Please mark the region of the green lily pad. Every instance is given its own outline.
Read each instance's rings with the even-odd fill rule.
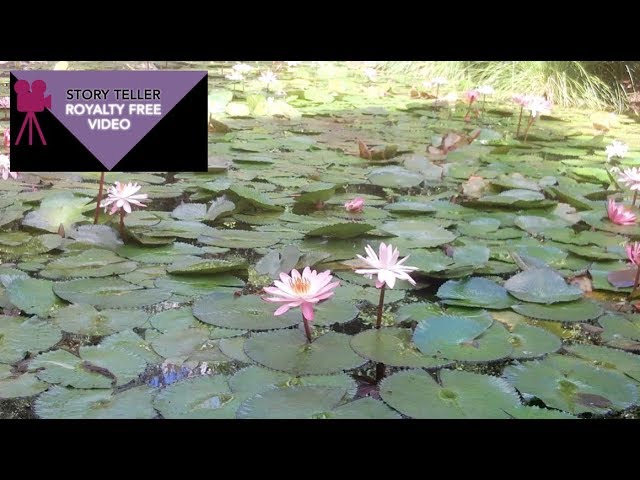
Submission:
[[[254,295],[245,295],[237,298],[230,293],[216,292],[198,299],[193,306],[193,315],[203,322],[220,327],[248,330],[266,330],[291,327],[301,321],[300,312],[295,309],[283,315],[275,316],[267,303],[259,297]]]
[[[159,355],[165,358],[184,361],[194,352],[202,349],[210,342],[208,331],[204,328],[191,328],[184,330],[171,330],[163,334],[152,340],[151,345],[154,351]]]
[[[434,247],[451,242],[456,238],[455,234],[434,223],[408,220],[406,221],[398,221],[388,222],[382,225],[381,229],[403,239],[409,248],[429,248]]]
[[[380,394],[383,400],[393,408],[410,417],[426,419],[456,419],[463,418],[480,419],[509,418],[507,411],[520,405],[518,395],[510,385],[500,378],[461,371],[442,370],[440,374],[441,386],[425,372],[420,370],[407,370],[393,375],[383,380],[380,386]]]
[[[544,359],[506,367],[504,373],[505,378],[525,396],[540,398],[547,406],[576,414],[587,413],[604,414],[614,410],[625,409],[638,402],[638,385],[621,373],[613,370],[600,369],[587,362],[558,355],[551,355]]]
[[[177,276],[169,275],[159,278],[155,282],[155,286],[158,288],[176,295],[182,295],[190,297],[196,297],[209,294],[218,291],[223,291],[234,288],[244,288],[245,282],[230,274],[222,274],[212,275],[187,275]]]
[[[479,277],[474,277],[458,281],[450,280],[442,285],[438,290],[437,294],[446,304],[492,309],[505,309],[510,307],[514,303],[514,299],[508,293],[505,288],[490,280]]]
[[[146,362],[142,358],[123,350],[98,346],[85,346],[80,348],[80,357],[64,350],[57,350],[44,353],[34,358],[29,365],[30,370],[42,369],[37,372],[38,378],[46,382],[79,388],[106,388],[123,385],[138,377],[146,367]]]
[[[77,227],[66,233],[67,237],[73,238],[76,242],[86,244],[92,245],[98,248],[102,248],[110,250],[114,250],[123,245],[123,241],[119,237],[115,230],[111,226],[98,224],[96,225],[80,225]]]
[[[565,281],[559,274],[552,270],[547,268],[530,268],[512,277],[506,281],[504,286],[509,293],[519,299],[528,302],[547,304],[576,300],[582,296],[582,291],[577,287],[572,285],[568,285]]]
[[[169,245],[157,247],[130,245],[125,245],[119,248],[116,253],[121,256],[138,262],[152,264],[172,264],[178,256],[189,255],[198,255],[203,253],[202,248],[189,244],[180,242],[176,242]]]
[[[74,304],[63,308],[57,311],[54,317],[54,322],[64,331],[83,335],[94,336],[102,336],[144,325],[148,318],[148,314],[141,310],[130,310],[108,309],[100,311],[96,310],[93,306],[82,304]]]
[[[517,407],[505,410],[509,416],[516,419],[535,420],[547,420],[576,419],[575,416],[559,410],[555,410],[533,406],[527,406],[521,405]]]
[[[513,348],[511,357],[515,359],[524,359],[535,358],[558,351],[562,346],[562,340],[552,333],[547,330],[521,322],[511,329],[510,334],[510,342]]]
[[[313,324],[319,326],[330,326],[337,323],[339,324],[346,323],[356,318],[359,313],[359,309],[351,302],[345,300],[335,299],[335,301],[333,298],[328,301],[322,302],[316,305],[315,310],[315,314]]]
[[[247,261],[239,258],[231,260],[225,259],[201,259],[197,257],[190,257],[186,256],[175,260],[174,263],[167,267],[167,272],[176,275],[183,275],[214,274],[233,271],[242,271],[246,272],[248,265]]]
[[[36,353],[47,350],[59,342],[62,338],[62,334],[60,330],[46,322],[42,321],[35,317],[27,319],[23,317],[0,316],[0,363],[10,364],[19,361],[28,353]]]
[[[370,172],[367,177],[371,184],[383,187],[396,188],[409,188],[417,186],[424,181],[424,177],[422,174],[397,166],[389,166],[375,169]]]
[[[40,393],[49,388],[49,384],[38,379],[34,373],[25,373],[15,377],[0,378],[0,399],[6,399],[24,397],[29,397]]]
[[[245,352],[249,358],[270,369],[287,372],[296,375],[307,375],[330,374],[355,368],[366,362],[352,350],[349,344],[350,339],[348,335],[332,332],[316,337],[310,345],[301,330],[286,330],[257,334],[246,340],[245,345]]]
[[[564,347],[569,353],[591,362],[596,367],[616,370],[625,374],[634,380],[640,383],[640,356],[621,351],[616,349],[592,345],[583,345],[576,344]]]
[[[218,345],[221,352],[232,360],[236,360],[245,363],[250,364],[255,363],[244,353],[244,345],[247,338],[238,336],[239,337],[228,338],[224,338],[220,340]]]
[[[23,225],[55,233],[57,233],[60,225],[62,224],[65,230],[71,230],[71,226],[76,223],[89,220],[82,214],[94,207],[88,205],[89,199],[85,197],[76,197],[70,192],[64,192],[57,192],[47,196],[42,201],[39,208],[27,214],[22,222]]]
[[[6,291],[9,301],[18,308],[28,314],[38,315],[42,317],[47,317],[54,313],[63,304],[54,294],[53,288],[54,284],[50,281],[32,278],[18,278],[11,282]]]
[[[438,368],[447,365],[449,361],[422,354],[411,342],[412,334],[411,329],[395,328],[385,328],[379,330],[375,329],[367,330],[356,335],[351,340],[351,346],[358,354],[367,359],[394,367],[431,368]]]
[[[343,223],[336,223],[322,226],[311,230],[306,233],[306,237],[325,237],[343,239],[357,237],[375,228],[374,226],[366,223],[345,222]]]
[[[239,185],[236,184],[231,186],[228,190],[231,196],[247,202],[256,208],[261,210],[274,211],[281,211],[284,209],[264,194],[257,190]]]
[[[76,255],[59,258],[49,263],[45,269],[40,271],[40,275],[45,278],[52,279],[58,279],[94,277],[103,277],[131,272],[137,268],[137,263],[125,260],[125,259],[108,250],[100,249],[88,249]]]
[[[605,329],[601,336],[603,341],[608,345],[617,348],[621,348],[627,350],[640,350],[640,316],[636,315],[618,315],[608,314],[598,319],[598,323]]]
[[[603,309],[598,303],[584,299],[576,301],[549,305],[533,304],[525,304],[513,305],[512,308],[515,312],[528,317],[543,320],[547,320],[563,322],[582,322],[598,318],[603,314]]]
[[[39,396],[35,403],[35,412],[40,418],[47,419],[147,419],[157,416],[152,404],[152,390],[146,387],[139,387],[130,389],[116,395],[111,390],[103,389],[94,389],[88,390],[60,387],[56,386]]]
[[[471,342],[477,337],[487,330],[492,325],[493,319],[484,317],[473,318],[445,315],[430,316],[420,321],[414,332],[413,340],[415,344],[421,352],[427,355],[440,355],[441,351],[465,343]]]
[[[315,183],[304,187],[296,198],[296,203],[310,203],[323,202],[329,200],[335,193],[336,184],[326,183]]]
[[[179,220],[196,220],[194,221],[202,220],[206,214],[207,208],[206,204],[200,203],[182,203],[175,208],[171,213],[172,217]]]
[[[149,365],[161,363],[163,358],[156,354],[149,343],[139,335],[132,330],[125,330],[120,332],[110,335],[102,340],[100,345],[105,348],[120,349],[132,353],[137,356],[144,359]]]
[[[235,414],[239,404],[239,399],[233,395],[224,376],[200,376],[179,381],[164,388],[156,397],[154,401],[154,406],[164,418],[175,419],[212,419],[235,418]]]
[[[53,292],[59,297],[69,302],[88,304],[98,308],[135,308],[154,304],[168,299],[172,293],[158,289],[147,289],[116,278],[97,278],[93,279],[80,279],[54,283]]]
[[[209,233],[205,236],[198,237],[198,241],[202,244],[228,248],[241,249],[258,248],[271,246],[279,242],[280,238],[277,234],[268,232],[262,232],[242,230],[216,230]]]

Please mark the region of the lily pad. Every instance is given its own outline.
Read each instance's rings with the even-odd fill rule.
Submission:
[[[357,237],[375,228],[374,226],[366,223],[345,222],[341,223],[335,223],[315,228],[307,232],[305,236],[312,237],[325,237],[343,239]]]
[[[307,375],[330,374],[355,368],[366,362],[352,350],[349,344],[350,339],[348,335],[333,332],[329,332],[316,338],[309,344],[303,332],[296,329],[257,334],[246,340],[245,345],[245,352],[249,358],[270,369],[287,372],[296,375]]]
[[[54,322],[64,331],[83,335],[94,336],[102,336],[144,325],[148,318],[148,314],[141,310],[129,310],[107,309],[100,311],[96,310],[92,305],[74,304],[61,309],[57,311],[54,317]]]
[[[233,395],[224,376],[200,376],[179,381],[163,389],[156,397],[154,401],[154,407],[161,413],[164,418],[175,419],[212,419],[235,418],[235,414],[239,404],[239,399]]]
[[[637,382],[640,382],[640,356],[621,351],[616,349],[592,345],[583,345],[576,344],[564,347],[569,353],[591,362],[596,367],[620,371]]]
[[[198,241],[206,245],[210,245],[228,248],[241,249],[258,248],[271,246],[281,241],[277,234],[268,232],[262,232],[242,230],[216,230],[210,232],[205,236],[198,237]]]
[[[604,414],[614,410],[622,410],[638,402],[638,389],[636,384],[622,373],[598,368],[587,362],[571,359],[566,356],[552,355],[542,360],[529,362],[506,367],[504,377],[524,395],[539,398],[548,406],[576,414],[587,413]]]
[[[367,177],[371,184],[383,187],[396,188],[409,188],[417,186],[424,181],[424,177],[422,174],[397,166],[389,166],[375,169],[370,172]]]
[[[509,293],[519,299],[528,302],[547,304],[576,300],[582,296],[582,291],[577,287],[572,285],[568,285],[565,281],[559,274],[552,270],[547,268],[530,268],[512,277],[506,282],[504,286]]]
[[[18,278],[11,282],[6,291],[10,302],[18,308],[28,314],[33,314],[45,317],[52,315],[63,303],[54,295],[53,286],[55,285],[51,281],[32,278]]]
[[[62,334],[60,330],[46,322],[42,321],[35,317],[27,319],[23,317],[0,316],[0,363],[10,364],[19,361],[28,353],[36,353],[44,351],[52,347],[62,339]]]
[[[61,223],[65,230],[70,230],[72,225],[76,223],[89,220],[82,213],[92,209],[92,205],[87,205],[90,199],[85,197],[76,197],[70,192],[65,191],[63,192],[56,192],[45,197],[42,201],[39,208],[33,211],[28,213],[22,221],[23,225],[55,233],[57,233]]]
[[[256,295],[245,295],[237,298],[230,293],[216,292],[198,299],[193,306],[193,315],[203,322],[220,327],[248,330],[267,330],[290,327],[301,322],[300,311],[294,310],[279,316],[274,316],[269,304]]]
[[[411,343],[412,333],[411,329],[395,328],[385,328],[380,330],[374,329],[367,330],[356,335],[351,340],[351,348],[364,358],[377,362],[380,362],[392,367],[437,368],[444,366],[452,362],[423,354]]]
[[[38,379],[34,373],[25,373],[18,376],[5,378],[0,378],[0,399],[6,399],[24,397],[29,397],[40,393],[49,388],[49,384]]]
[[[94,389],[88,390],[59,387],[53,387],[38,397],[34,408],[37,415],[44,419],[147,419],[157,416],[152,404],[152,390],[146,387],[139,387],[130,389],[116,395],[111,390],[103,389]]]
[[[418,349],[427,355],[439,355],[442,351],[460,344],[472,342],[477,337],[487,330],[491,325],[493,321],[491,318],[486,318],[482,317],[475,319],[465,317],[445,315],[431,316],[420,321],[414,332],[413,340]]]
[[[549,305],[533,304],[523,304],[513,305],[512,308],[515,312],[528,317],[543,320],[547,320],[563,322],[582,322],[595,319],[603,314],[603,309],[598,303],[584,299],[576,301]]]
[[[388,222],[382,225],[382,229],[405,240],[406,245],[410,248],[429,248],[434,247],[451,242],[456,238],[455,234],[434,223],[409,220],[405,221],[398,221]]]
[[[510,296],[505,288],[490,280],[479,277],[474,277],[459,281],[451,280],[445,283],[438,289],[437,296],[443,299],[444,303],[455,305],[492,309],[505,309],[510,307],[514,303],[514,299]]]
[[[510,332],[510,342],[513,348],[513,351],[510,356],[515,359],[524,359],[535,358],[558,351],[562,346],[562,340],[552,333],[547,330],[521,322],[514,327]]]
[[[166,300],[171,296],[170,292],[158,289],[147,289],[116,278],[97,278],[93,279],[80,279],[54,283],[53,290],[57,296],[73,303],[82,303],[91,305],[98,308],[132,308],[150,305]]]
[[[393,408],[410,417],[425,419],[457,419],[461,418],[482,419],[491,419],[510,418],[506,411],[519,406],[519,399],[515,390],[504,380],[496,377],[460,371],[441,370],[440,374],[441,385],[425,372],[421,370],[409,370],[397,373],[383,380],[380,386],[380,394],[383,400]]]
[[[59,258],[49,263],[45,269],[40,272],[41,277],[52,279],[58,279],[94,277],[103,277],[131,272],[137,268],[137,263],[125,259],[108,250],[100,249],[89,249],[78,254]]]

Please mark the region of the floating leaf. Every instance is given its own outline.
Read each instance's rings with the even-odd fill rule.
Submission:
[[[417,186],[425,180],[422,174],[408,170],[398,166],[389,166],[372,170],[367,177],[370,183],[383,187],[398,188],[409,188]]]
[[[167,272],[176,275],[187,275],[210,274],[214,274],[233,271],[247,271],[248,264],[246,260],[239,258],[230,260],[222,259],[201,259],[197,257],[182,257],[174,261],[174,263],[167,267]]]
[[[500,378],[461,371],[442,370],[440,374],[442,386],[435,382],[426,372],[419,370],[409,370],[397,373],[383,380],[380,386],[380,393],[383,400],[393,408],[410,417],[426,419],[451,419],[464,418],[479,419],[510,418],[506,411],[519,406],[519,400],[516,392],[509,384]]]
[[[444,366],[450,363],[446,360],[424,355],[411,343],[412,333],[410,329],[394,328],[385,328],[379,330],[375,329],[367,330],[356,335],[351,340],[351,347],[360,355],[367,359],[394,367],[436,368]]]
[[[0,316],[0,363],[5,363],[10,364],[19,361],[28,353],[37,353],[49,349],[62,339],[62,335],[61,331],[53,326],[34,317],[27,319],[23,317]]]
[[[49,388],[49,384],[38,379],[35,374],[29,373],[25,373],[15,377],[0,378],[0,399],[6,399],[24,397],[29,397],[40,393]]]
[[[534,358],[558,351],[562,347],[562,343],[561,339],[552,333],[542,328],[530,325],[523,322],[516,325],[510,332],[510,342],[513,348],[513,351],[510,356],[515,359],[523,359]]]
[[[582,291],[577,287],[572,285],[568,285],[565,281],[559,274],[552,270],[547,268],[530,268],[512,277],[506,282],[504,286],[512,295],[521,300],[529,302],[548,304],[559,302],[565,302],[578,299],[582,296]]]
[[[52,288],[54,284],[50,281],[32,278],[18,278],[11,282],[6,291],[10,302],[18,308],[28,314],[35,314],[43,317],[50,316],[62,304],[56,296]]]
[[[198,241],[206,245],[212,245],[220,247],[241,249],[267,247],[275,244],[280,241],[280,237],[275,233],[238,230],[216,230],[210,233],[210,235],[199,237]]]
[[[45,197],[42,201],[38,209],[28,213],[22,221],[23,225],[55,233],[57,233],[60,225],[62,224],[66,230],[71,230],[72,225],[76,223],[89,220],[83,214],[83,212],[90,210],[94,207],[88,204],[89,199],[85,197],[76,197],[70,192],[65,191],[63,192],[56,192]]]
[[[374,226],[366,223],[346,222],[341,223],[336,223],[315,228],[307,232],[305,236],[312,237],[325,237],[343,239],[357,237],[375,228]]]
[[[513,305],[511,309],[522,315],[541,320],[548,320],[564,322],[582,322],[595,319],[603,314],[603,309],[599,304],[589,300],[583,299],[573,302],[565,302],[558,304],[547,305],[535,304],[525,304]]]
[[[604,414],[613,410],[626,409],[638,401],[638,386],[622,374],[616,371],[600,369],[586,362],[559,355],[551,355],[543,360],[524,363],[506,367],[504,373],[505,378],[523,394],[536,397],[543,401],[547,406],[578,414],[587,412],[599,414]]]
[[[438,316],[431,316],[420,321],[414,332],[413,340],[417,347],[426,355],[440,355],[441,351],[454,347],[464,343],[472,343],[474,339],[484,332],[491,326],[492,322],[491,318],[480,317],[476,319],[457,316],[442,315]]]
[[[388,222],[382,225],[382,229],[405,240],[406,244],[409,248],[429,248],[438,246],[453,241],[456,237],[456,235],[434,223],[407,220],[409,221],[398,221]]]
[[[514,302],[513,298],[507,292],[505,288],[490,280],[479,277],[474,277],[459,281],[451,280],[445,283],[438,289],[437,296],[442,299],[445,303],[455,305],[492,309],[505,309],[510,307]]]
[[[136,263],[125,259],[108,250],[100,249],[88,249],[76,255],[61,257],[49,263],[45,269],[40,272],[40,276],[51,279],[58,279],[94,277],[105,277],[130,272],[138,268]]]
[[[116,278],[98,278],[94,279],[81,279],[54,283],[53,290],[56,295],[70,302],[88,304],[100,308],[132,308],[150,305],[163,301],[170,297],[171,293],[158,289],[147,289]]]
[[[108,309],[100,311],[96,310],[92,305],[74,304],[61,309],[57,311],[54,317],[54,322],[63,330],[67,332],[91,336],[102,336],[129,329],[140,327],[145,324],[148,318],[148,314],[141,310],[130,310]]]
[[[247,202],[256,208],[269,211],[280,211],[284,209],[281,206],[276,204],[273,200],[257,190],[239,185],[235,184],[228,189],[229,193],[239,199]]]
[[[112,390],[100,389],[87,390],[59,387],[53,387],[38,397],[35,403],[35,412],[40,418],[47,419],[147,419],[156,417],[156,413],[153,407],[151,389],[144,387],[133,388],[113,396]]]
[[[310,345],[304,334],[298,329],[255,334],[245,342],[245,352],[249,358],[266,367],[275,370],[284,371],[296,375],[330,374],[355,368],[366,362],[352,350],[349,344],[350,336],[338,333],[330,332],[315,338]]]
[[[154,401],[154,407],[161,413],[164,418],[175,419],[211,419],[234,418],[240,402],[232,393],[225,377],[221,376],[201,376],[182,380],[166,387],[157,395]]]

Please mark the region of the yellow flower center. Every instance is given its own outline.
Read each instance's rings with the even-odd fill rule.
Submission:
[[[295,294],[302,295],[308,293],[310,289],[311,285],[308,279],[298,278],[297,279],[290,281],[290,286],[292,290]]]

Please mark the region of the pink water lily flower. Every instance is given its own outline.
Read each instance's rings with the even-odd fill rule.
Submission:
[[[465,93],[465,97],[467,101],[468,101],[470,105],[476,101],[479,97],[480,93],[478,91],[474,90],[470,90]]]
[[[265,287],[264,291],[272,296],[263,298],[265,301],[276,303],[284,303],[274,313],[275,316],[282,315],[292,308],[301,307],[302,315],[306,320],[311,321],[314,319],[314,311],[313,306],[319,302],[328,298],[334,295],[333,290],[339,285],[340,281],[332,282],[333,277],[330,270],[319,273],[315,270],[312,271],[309,267],[305,267],[301,275],[296,268],[292,270],[290,275],[283,273],[280,274],[280,280],[274,280],[274,287]]]
[[[355,197],[355,198],[345,203],[344,206],[347,212],[358,213],[362,212],[365,202],[363,198],[359,197]]]
[[[553,106],[552,102],[541,96],[530,96],[525,105],[526,109],[530,110],[532,117],[536,117],[542,114],[549,115]]]
[[[525,94],[515,94],[513,95],[512,96],[512,101],[518,105],[522,106],[523,107],[528,103],[530,96]]]
[[[17,180],[17,172],[10,172],[10,161],[9,156],[5,155],[0,155],[0,175],[3,180],[7,180],[10,177]]]
[[[367,263],[370,268],[361,269],[355,270],[355,273],[361,274],[370,279],[377,274],[376,288],[380,288],[386,285],[393,288],[397,279],[409,281],[413,285],[417,284],[408,274],[408,273],[419,269],[416,267],[401,265],[410,257],[407,256],[399,260],[399,250],[394,248],[391,244],[387,245],[381,243],[379,247],[379,253],[377,256],[371,245],[366,245],[365,250],[368,256],[363,258],[360,254],[357,257]]]
[[[4,130],[3,137],[3,143],[5,148],[10,148],[10,128],[9,130],[8,128]]]
[[[618,181],[625,184],[632,190],[640,190],[640,168],[636,167],[627,168],[620,172],[619,168],[613,169],[611,171],[619,174]]]
[[[615,224],[622,225],[631,225],[635,223],[637,219],[636,215],[621,204],[617,204],[614,199],[609,199],[607,206],[607,211],[609,219]]]
[[[108,206],[112,205],[111,211],[109,213],[111,216],[121,208],[127,213],[131,213],[132,210],[131,205],[142,207],[147,207],[139,201],[149,198],[147,194],[136,194],[142,187],[136,183],[121,183],[116,181],[115,184],[108,189],[108,197],[101,202],[100,206],[105,208],[105,212]]]
[[[640,242],[635,242],[626,246],[626,251],[629,261],[636,265],[640,265]]]

